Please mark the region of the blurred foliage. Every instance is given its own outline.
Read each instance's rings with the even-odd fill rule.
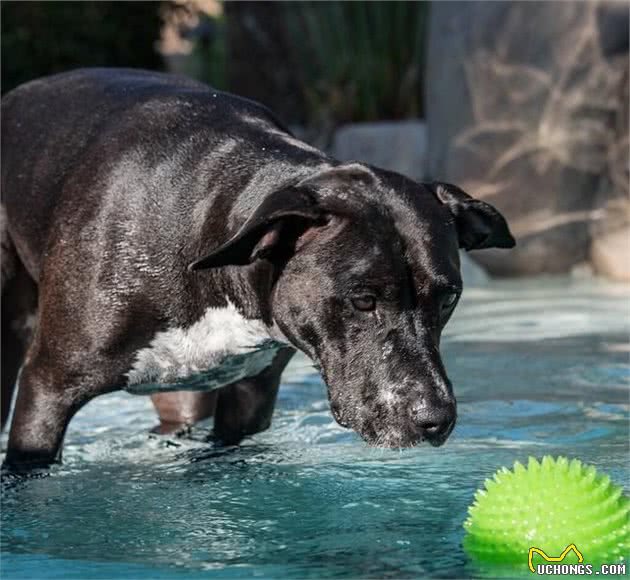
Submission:
[[[349,122],[412,118],[423,115],[423,90],[425,63],[426,27],[429,6],[427,2],[382,1],[325,2],[225,2],[225,15],[205,19],[205,26],[213,31],[196,42],[193,74],[212,84],[260,101],[274,109],[286,120],[326,128]]]
[[[226,26],[224,15],[212,16],[200,14],[200,23],[193,36],[194,46],[193,51],[184,70],[189,75],[206,82],[217,89],[228,90],[227,65]]]
[[[159,39],[161,22],[160,13],[161,2],[141,2],[89,1],[77,2],[55,1],[4,1],[0,2],[1,18],[1,75],[2,91],[6,92],[21,83],[37,77],[83,66],[117,66],[162,69],[162,59],[155,49],[155,42]]]
[[[197,26],[180,32],[195,45],[190,56],[169,57],[169,67],[205,81],[216,87],[234,91],[269,105],[288,121],[328,128],[347,122],[410,118],[422,115],[426,26],[428,3],[393,1],[325,2],[228,2],[223,13],[211,17],[200,12]],[[14,1],[2,0],[1,5],[2,91],[6,91],[23,82],[44,75],[84,66],[121,66],[155,69],[163,68],[162,58],[156,50],[163,18],[169,10],[191,10],[187,3],[91,1],[78,2]]]
[[[301,84],[310,118],[316,122],[331,121],[335,123],[416,117],[422,114],[422,103],[426,29],[428,2],[378,1],[372,2],[358,1],[354,2],[307,2],[286,4],[287,24],[292,46],[296,73],[301,76]]]

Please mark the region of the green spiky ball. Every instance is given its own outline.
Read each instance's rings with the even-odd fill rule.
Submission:
[[[584,563],[599,564],[626,560],[630,554],[630,500],[622,494],[622,487],[613,484],[608,476],[597,473],[595,467],[583,465],[579,460],[568,461],[564,456],[556,459],[546,455],[540,463],[530,456],[527,468],[516,461],[513,471],[503,468],[485,482],[485,489],[478,489],[465,526],[464,548],[473,560],[483,565],[492,564],[514,565],[527,568],[527,560],[530,547],[541,548],[548,556],[559,556],[569,544],[575,544],[584,557]],[[570,553],[564,563],[577,563],[576,556]],[[544,563],[540,556],[535,556],[536,563]]]

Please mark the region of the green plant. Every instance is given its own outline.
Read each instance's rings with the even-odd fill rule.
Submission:
[[[226,34],[226,26],[224,14],[214,16],[200,15],[202,23],[201,27],[204,31],[204,35],[196,39],[186,72],[192,76],[207,83],[216,88],[224,90],[228,88],[227,69]]]
[[[295,71],[301,78],[301,85],[311,122],[327,121],[336,124],[345,122],[418,117],[422,112],[422,103],[425,45],[425,36],[428,2],[361,2],[319,2],[287,3],[285,13]]]
[[[2,87],[3,93],[21,83],[37,77],[83,66],[120,66],[162,69],[162,60],[153,47],[160,34],[159,2],[138,2],[88,1],[84,2],[2,1],[0,5],[1,13]]]

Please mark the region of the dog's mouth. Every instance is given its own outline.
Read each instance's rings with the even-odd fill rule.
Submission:
[[[448,434],[437,438],[430,438],[420,433],[407,432],[389,429],[386,429],[381,432],[365,434],[357,431],[362,438],[371,446],[380,448],[399,449],[416,447],[422,444],[427,443],[434,447],[442,446],[448,438]]]
[[[440,435],[429,435],[420,429],[407,425],[394,426],[389,424],[380,428],[372,422],[364,421],[355,426],[352,421],[345,417],[342,411],[334,406],[330,409],[334,418],[342,427],[354,430],[368,445],[373,447],[395,449],[412,448],[427,443],[434,447],[440,447],[445,443],[454,429],[455,421]]]

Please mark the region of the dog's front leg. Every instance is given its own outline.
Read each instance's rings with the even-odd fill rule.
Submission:
[[[282,373],[284,369],[295,352],[293,348],[283,348],[276,355],[272,364],[258,375],[241,380],[219,390],[214,423],[214,434],[218,440],[227,445],[234,445],[239,443],[245,436],[254,434],[267,429],[270,425]]]
[[[7,451],[3,467],[17,470],[45,467],[61,460],[61,448],[68,423],[74,414],[93,397],[106,391],[106,389],[94,388],[94,378],[77,374],[69,375],[50,365],[45,357],[36,357],[25,364],[20,375],[17,397],[10,431]]]

